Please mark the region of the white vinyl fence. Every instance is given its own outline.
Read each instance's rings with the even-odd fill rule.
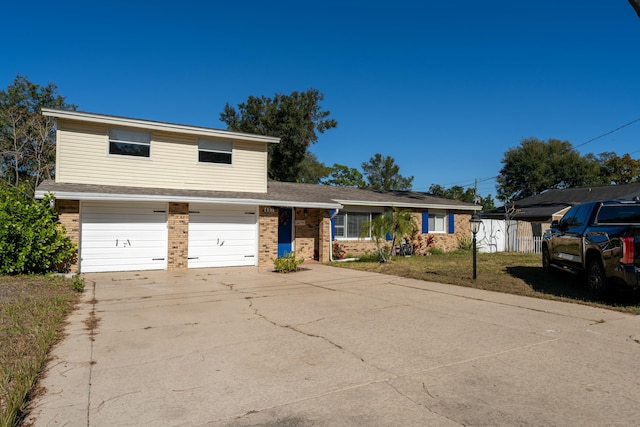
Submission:
[[[480,229],[477,235],[477,244],[479,252],[495,252],[512,251],[524,253],[541,253],[541,226],[538,224],[532,224],[526,221],[483,219]],[[534,226],[538,228],[536,233],[533,232]]]

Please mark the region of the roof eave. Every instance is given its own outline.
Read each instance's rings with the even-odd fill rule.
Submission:
[[[342,205],[335,203],[311,202],[305,202],[285,200],[274,200],[254,198],[232,198],[210,197],[179,196],[159,195],[104,193],[92,192],[50,191],[36,190],[35,195],[36,199],[42,199],[48,194],[52,194],[56,199],[65,200],[100,201],[133,201],[142,202],[146,201],[165,202],[192,203],[228,204],[245,205],[260,205],[286,207],[311,208],[324,209],[341,209]]]
[[[368,201],[340,199],[333,199],[337,202],[343,205],[360,206],[390,207],[407,208],[435,209],[454,210],[459,210],[478,211],[482,210],[482,206],[476,205],[471,206],[467,205],[452,205],[432,203],[417,203],[395,202]]]
[[[210,128],[177,124],[105,115],[84,112],[46,108],[42,108],[41,111],[43,115],[50,117],[111,125],[118,126],[124,126],[186,134],[193,134],[214,137],[255,142],[272,143],[280,143],[280,138],[229,131]]]

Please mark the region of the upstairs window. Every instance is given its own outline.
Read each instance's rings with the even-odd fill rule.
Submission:
[[[141,131],[118,129],[110,129],[109,134],[109,154],[150,158],[151,137],[150,133]]]
[[[198,142],[198,161],[205,163],[232,164],[232,159],[233,143],[229,141],[222,141],[199,139]]]

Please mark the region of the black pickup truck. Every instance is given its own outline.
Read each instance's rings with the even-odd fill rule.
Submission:
[[[553,221],[549,230],[544,234],[542,244],[542,267],[547,271],[557,268],[585,275],[587,285],[594,298],[602,298],[611,286],[621,286],[633,289],[640,289],[640,200],[617,200],[582,203],[574,206],[558,221]]]

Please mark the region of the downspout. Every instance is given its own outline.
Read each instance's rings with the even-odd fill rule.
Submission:
[[[333,227],[330,225],[330,239],[329,244],[330,248],[329,252],[330,258],[330,262],[333,262],[333,237],[334,239],[333,232]],[[330,217],[330,224],[332,220],[336,217],[339,211],[338,207]]]

